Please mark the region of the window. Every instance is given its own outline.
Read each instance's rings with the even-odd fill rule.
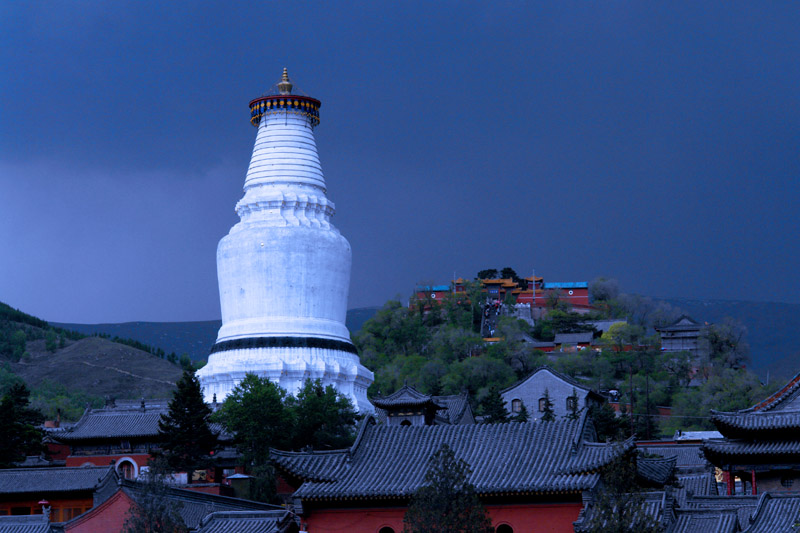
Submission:
[[[781,485],[786,488],[791,488],[793,485],[794,478],[787,477],[783,477],[782,479],[781,477]]]
[[[512,400],[512,412],[517,413],[521,412],[522,406],[522,401],[519,399],[516,399]]]
[[[400,426],[410,426],[412,425],[410,421],[406,419],[401,422]]]
[[[538,403],[540,412],[544,412],[546,408],[546,404],[547,402],[545,398],[543,397],[539,399]]]
[[[573,396],[571,396],[566,398],[566,406],[567,410],[572,411],[574,411],[578,409],[578,405],[577,397]]]
[[[513,529],[510,525],[506,524],[501,524],[495,529],[496,533],[513,533]]]

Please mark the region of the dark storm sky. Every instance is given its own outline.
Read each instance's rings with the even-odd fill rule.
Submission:
[[[217,242],[232,226],[256,132],[249,124],[248,102],[277,82],[285,65],[297,87],[323,102],[316,138],[331,200],[338,206],[334,221],[353,246],[353,265],[349,308],[380,304],[398,294],[405,298],[417,281],[446,282],[454,275],[472,277],[480,268],[508,266],[555,281],[590,280],[599,275],[617,278],[625,291],[661,296],[800,302],[798,215],[800,208],[800,9],[796,2],[697,2],[682,2],[315,2],[204,3],[196,2],[2,2],[0,16],[0,300],[49,320],[83,322],[207,320],[219,317],[215,255]]]

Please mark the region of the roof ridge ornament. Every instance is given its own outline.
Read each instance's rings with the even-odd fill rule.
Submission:
[[[284,66],[282,75],[281,80],[277,85],[280,94],[285,95],[291,94],[293,86],[289,78],[288,73],[288,69]]]

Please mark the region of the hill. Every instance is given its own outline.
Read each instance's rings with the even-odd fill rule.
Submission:
[[[83,392],[102,397],[107,395],[127,399],[170,397],[182,372],[181,368],[165,360],[135,348],[97,337],[88,337],[75,341],[68,341],[66,345],[52,353],[45,349],[45,340],[28,341],[26,349],[31,356],[15,363],[9,363],[8,368],[27,383],[33,389],[49,383],[59,384],[71,392]]]
[[[54,326],[0,302],[0,396],[15,383],[24,382],[31,390],[31,403],[42,410],[47,418],[55,418],[59,412],[65,420],[76,420],[87,405],[100,406],[105,396],[128,399],[170,397],[182,372],[181,368],[172,362],[143,350],[156,350],[125,338],[119,343],[98,337],[85,337],[79,333]]]
[[[146,344],[163,349],[167,353],[173,352],[179,355],[185,353],[193,360],[205,360],[216,339],[221,323],[220,319],[211,321],[181,322],[137,322],[97,324],[51,323],[54,326],[76,331],[88,335],[100,333],[106,335],[135,339]],[[364,323],[376,313],[379,307],[348,309],[346,324],[352,335],[358,332]]]

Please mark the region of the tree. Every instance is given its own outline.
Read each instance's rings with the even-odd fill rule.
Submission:
[[[248,373],[225,400],[214,416],[235,438],[236,444],[253,478],[250,487],[250,499],[269,503],[274,500],[276,493],[276,478],[269,456],[270,447],[285,449],[291,446],[294,433],[294,414],[286,404],[286,391],[267,379]]]
[[[660,523],[648,513],[643,494],[636,481],[637,466],[635,452],[622,454],[609,465],[602,473],[600,483],[596,489],[597,498],[591,505],[589,523],[579,529],[584,533],[661,533],[663,529]]]
[[[264,464],[269,460],[269,447],[285,449],[291,446],[294,424],[293,414],[285,404],[286,391],[267,379],[248,373],[226,398],[214,416],[235,438],[238,449],[248,464]]]
[[[490,533],[494,531],[491,522],[472,485],[467,481],[471,471],[469,465],[463,460],[456,460],[455,454],[446,443],[430,458],[428,469],[426,473],[424,483],[415,493],[404,517],[404,533]]]
[[[572,395],[567,398],[567,402],[568,412],[565,418],[572,420],[577,420],[579,417],[580,410],[578,406],[578,397],[576,389],[573,387]]]
[[[485,269],[478,272],[476,279],[496,279],[498,275],[497,269]]]
[[[604,402],[599,406],[593,404],[589,407],[588,416],[592,419],[597,435],[598,441],[605,441],[609,440],[618,441],[625,439],[625,419],[621,417],[617,417],[615,412],[608,402]]]
[[[701,351],[707,354],[712,365],[722,368],[738,369],[744,367],[749,361],[749,346],[745,339],[746,329],[742,324],[731,318],[726,318],[722,323],[710,325],[702,329],[699,341]]]
[[[510,279],[515,282],[518,282],[520,279],[514,269],[510,267],[504,267],[500,272],[500,277],[504,279]]]
[[[358,418],[351,401],[346,397],[338,393],[332,385],[323,387],[319,379],[313,381],[308,378],[294,400],[289,400],[295,413],[296,427],[294,442],[294,448],[299,449],[310,445],[315,449],[338,449],[346,447],[353,443],[355,432],[355,424]]]
[[[553,404],[550,397],[548,389],[545,389],[544,400],[544,408],[542,412],[541,420],[545,422],[551,422],[555,420],[555,416],[553,408]]]
[[[149,470],[145,481],[135,493],[134,501],[128,512],[123,528],[122,533],[184,533],[189,531],[180,514],[181,504],[167,497],[169,488],[166,482],[166,466],[157,460],[149,462]]]
[[[212,432],[209,426],[211,411],[204,401],[199,381],[192,371],[184,371],[183,375],[177,383],[177,388],[169,405],[168,413],[164,415],[159,423],[159,438],[162,449],[161,453],[169,467],[177,471],[187,471],[190,479],[194,470],[208,466],[211,462],[210,456],[218,447],[217,435]]]
[[[484,423],[504,423],[508,421],[508,414],[502,397],[497,389],[493,387],[489,392],[485,398],[483,405]]]
[[[45,420],[40,411],[29,407],[30,392],[24,384],[17,382],[9,389],[0,402],[0,464],[0,468],[8,468],[25,459],[26,455],[38,455],[44,451],[44,447],[42,443],[43,433],[38,426]]]
[[[521,423],[525,423],[529,421],[529,414],[526,407],[524,403],[521,402],[521,406],[519,411],[514,419],[514,421]]]

